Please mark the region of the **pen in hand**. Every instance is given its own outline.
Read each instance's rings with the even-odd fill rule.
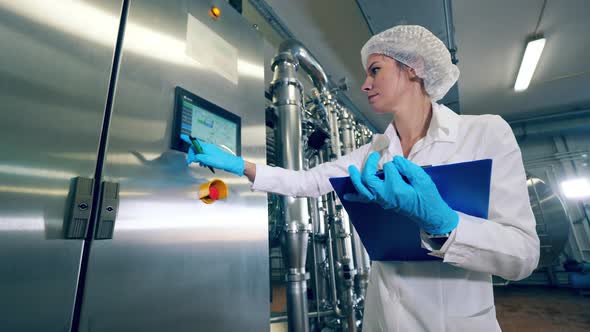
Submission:
[[[189,136],[189,138],[191,141],[194,148],[198,155],[199,154],[203,154],[204,152],[202,148],[197,139],[196,140],[193,136]],[[208,166],[209,169],[214,173],[215,173],[214,169],[210,166]]]

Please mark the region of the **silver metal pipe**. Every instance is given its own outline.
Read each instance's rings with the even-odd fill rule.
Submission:
[[[359,236],[352,224],[349,225],[352,235],[352,245],[354,261],[357,271],[355,278],[355,288],[357,296],[364,301],[366,289],[368,285],[370,270],[370,259],[368,253],[363,245]],[[354,123],[351,115],[348,111],[344,110],[341,112],[340,125],[342,137],[342,144],[344,155],[349,154],[357,148],[356,144],[354,128]]]
[[[335,314],[333,310],[328,310],[330,311],[312,312],[308,314],[310,318],[314,318],[324,316],[330,316]],[[288,316],[278,316],[276,317],[271,317],[270,319],[270,323],[276,323],[288,321]]]
[[[337,265],[337,281],[336,285],[340,301],[340,308],[342,317],[347,319],[349,330],[355,327],[348,322],[355,320],[354,303],[354,277],[356,273],[353,257],[350,222],[341,205],[335,195],[332,193],[328,195],[328,211],[331,223],[331,233],[336,254],[331,261],[333,265]],[[337,159],[342,156],[338,119],[342,108],[330,94],[324,94],[326,107],[330,113],[330,133],[331,143],[329,147],[331,159]]]
[[[366,126],[358,121],[353,121],[354,135],[356,147],[359,147],[366,144],[371,142],[372,136],[372,131]]]
[[[289,273],[287,276],[287,294],[288,316],[288,327],[289,331],[297,332],[302,331],[309,332],[309,322],[307,296],[307,285],[305,273],[298,273],[301,271],[297,271],[297,273]]]
[[[296,77],[299,66],[308,74],[320,94],[327,91],[328,79],[322,67],[312,54],[299,42],[292,38],[281,43],[278,54],[273,61],[274,80],[271,84],[271,92],[274,106],[277,111],[279,119],[275,138],[281,150],[279,159],[282,167],[287,169],[298,170],[303,169],[303,158],[301,112],[304,108],[303,97],[303,87]],[[286,223],[284,238],[283,250],[289,272],[287,276],[288,285],[288,295],[289,331],[309,331],[309,323],[307,313],[308,309],[306,293],[306,279],[305,266],[308,234],[307,201],[301,198],[283,197],[282,204]],[[314,261],[314,270],[317,279],[317,261]],[[314,244],[314,259],[318,251]],[[320,291],[317,281],[316,293]],[[320,304],[318,300],[318,309]]]
[[[292,54],[296,58],[303,69],[310,77],[315,87],[322,92],[327,89],[328,83],[327,75],[322,67],[316,59],[299,41],[293,39],[289,39],[282,42],[279,47],[279,52],[283,54],[283,52]]]
[[[338,261],[342,264],[346,264],[350,270],[354,271],[355,269],[351,239],[352,235],[350,227],[350,222],[347,214],[343,210],[342,206],[337,202],[337,198],[333,197],[334,205],[334,209],[335,217],[332,224],[335,237],[336,235],[336,249]]]
[[[351,153],[356,147],[356,143],[354,137],[353,120],[349,112],[346,111],[346,109],[343,109],[340,116],[339,121],[339,126],[341,131],[342,141],[342,149],[345,154]]]
[[[318,203],[318,198],[307,198],[311,227],[311,235],[312,273],[311,277],[314,281],[312,287],[315,298],[315,306],[318,313],[321,309],[321,305],[320,298],[326,298],[319,295],[320,290],[319,273],[320,268],[318,260],[322,247],[317,245],[321,243],[316,236],[320,221],[320,213]],[[304,159],[304,168],[309,169],[317,165],[318,161],[317,155],[313,155]],[[317,316],[316,319],[319,327],[321,320],[321,316]],[[304,154],[309,153],[309,149],[304,149]]]
[[[353,310],[349,316],[348,314],[347,321],[347,330],[350,332],[356,332],[357,328],[356,321],[357,323],[356,316],[354,310]]]
[[[448,48],[451,54],[452,63],[457,65],[458,61],[456,57],[456,47],[454,39],[454,30],[452,14],[452,7],[451,0],[443,0],[444,11],[446,32],[447,34]]]
[[[325,244],[326,240],[325,222],[322,213],[324,209],[321,198],[309,198],[310,213],[312,224],[312,239],[313,267],[314,291],[316,302],[316,310],[320,311],[327,306],[328,292],[328,284],[323,272],[327,257]],[[319,164],[317,154],[312,160],[314,165]],[[321,324],[321,315],[317,315],[317,320],[318,324]]]
[[[336,198],[334,193],[330,193],[327,198],[328,214],[328,218],[331,226],[328,230],[329,243],[328,244],[328,250],[331,264],[332,290],[332,295],[333,307],[339,313],[339,317],[344,318],[349,321],[354,314],[354,276],[356,272],[354,265],[350,243],[350,233],[345,226],[349,221],[342,216],[341,209],[342,207],[336,203]]]
[[[335,259],[331,243],[332,243],[332,230],[328,229],[328,246],[327,246],[330,263],[330,275],[333,305],[333,310],[335,315],[340,318],[346,318],[348,327],[347,331],[352,332],[356,331],[356,320],[354,311],[352,306],[353,302],[353,295],[352,284],[349,284],[350,287],[344,287],[342,292],[343,304],[341,305],[338,300],[339,299],[337,287],[336,272],[334,265]],[[343,311],[343,307],[347,309]]]
[[[288,272],[286,276],[287,286],[287,300],[289,323],[289,331],[308,332],[309,328],[307,294],[307,280],[310,276],[305,272],[309,231],[309,221],[307,203],[307,199],[282,196],[281,205],[284,212],[283,216],[284,230],[281,238],[283,255]],[[277,154],[277,162],[284,168],[294,170],[303,170],[303,157],[301,115],[303,88],[297,78],[298,62],[290,53],[282,52],[273,59],[272,68],[274,72],[274,77],[270,87],[273,105],[278,115],[275,138],[279,150]]]
[[[292,221],[287,226],[291,228],[283,233],[283,238],[282,249],[285,260],[285,264],[288,270],[286,277],[287,287],[287,304],[289,319],[289,331],[300,331],[309,332],[309,327],[307,293],[307,282],[309,275],[305,270],[308,236],[309,229],[296,221]]]
[[[325,101],[327,110],[329,111],[330,136],[331,144],[331,151],[333,155],[332,159],[336,159],[342,156],[340,144],[340,137],[338,127],[339,127],[338,120],[338,116],[339,110],[338,105],[331,95],[328,94]]]
[[[445,24],[447,35],[448,47],[449,49],[453,49],[455,48],[453,20],[452,19],[452,5],[450,0],[443,0],[444,4]]]
[[[332,231],[330,227],[326,227],[326,225],[330,224],[334,215],[329,212],[333,210],[331,206],[330,198],[331,194],[323,195],[320,198],[323,207],[324,217],[324,230],[326,238],[325,245],[327,253],[327,259],[329,274],[330,300],[331,298],[332,308],[334,313],[337,317],[342,318],[342,311],[339,304],[338,298],[336,270],[335,266],[336,260],[334,254],[333,246]],[[318,154],[319,163],[323,163],[330,160],[329,148],[323,148]]]
[[[342,310],[340,309],[340,305],[338,300],[338,296],[336,275],[335,264],[336,260],[334,256],[332,233],[332,229],[328,228],[327,233],[327,245],[329,264],[330,277],[332,306],[334,311],[338,317],[342,317]]]
[[[255,10],[266,20],[273,30],[281,36],[281,38],[286,40],[294,38],[294,34],[290,31],[280,16],[278,16],[267,2],[263,0],[248,0]],[[372,125],[368,119],[349,98],[346,94],[340,94],[338,97],[339,101],[351,110],[358,118],[363,119],[374,132],[378,132],[377,128]],[[328,77],[322,69],[322,76]],[[319,67],[319,62],[312,57]],[[300,46],[304,49],[306,47]]]
[[[322,196],[323,203],[327,208],[325,211],[326,215],[325,219],[331,226],[326,228],[327,236],[327,243],[326,245],[328,253],[330,284],[332,307],[336,316],[340,318],[346,318],[347,331],[356,331],[355,320],[353,285],[354,271],[351,258],[346,256],[340,256],[334,254],[334,247],[338,248],[342,237],[342,228],[338,226],[339,214],[336,204],[334,193]],[[325,155],[331,155],[327,148],[321,152]],[[333,234],[339,234],[335,241]],[[325,161],[330,157],[324,156]]]
[[[320,92],[316,89],[313,89],[314,112],[319,113],[319,122],[324,129],[326,129],[330,128],[330,124],[328,120],[329,118],[329,113],[328,111],[322,102],[322,96]]]
[[[298,81],[298,68],[302,68],[308,74],[318,91],[315,95],[326,105],[315,110],[327,114],[320,114],[320,119],[329,119],[322,124],[329,125],[332,154],[329,159],[342,156],[338,119],[341,109],[335,98],[328,90],[328,78],[320,64],[302,44],[290,38],[279,46],[279,53],[273,60],[272,67],[274,78],[270,88],[273,104],[278,116],[275,138],[277,150],[277,162],[284,168],[295,170],[303,170],[302,123],[301,115],[304,109],[302,84]],[[312,218],[319,220],[316,206],[308,210],[308,201],[299,198],[283,197],[282,204],[285,220],[285,229],[282,246],[288,272],[287,277],[288,284],[287,291],[289,331],[309,331],[308,305],[305,292],[308,275],[305,271],[308,233],[308,213],[311,212]],[[327,208],[332,219],[331,226],[327,231],[328,241],[328,250],[334,312],[341,318],[347,318],[350,332],[356,330],[354,287],[354,278],[355,274],[350,223],[347,217],[341,214],[342,208],[332,193],[327,200]],[[314,271],[316,278],[316,291],[319,295],[321,286],[317,279],[319,267],[317,260],[318,254],[325,257],[325,249],[320,247],[313,241]],[[332,234],[336,237],[335,246],[337,253],[335,258],[332,246]],[[342,307],[340,306],[338,293],[342,299]],[[318,312],[321,305],[317,296]],[[335,271],[338,263],[338,272]],[[325,292],[321,295],[327,296]]]
[[[337,251],[339,262],[347,259],[350,261],[349,265],[351,270],[354,270],[353,252],[352,247],[350,222],[346,213],[335,196],[334,197],[334,202],[335,208],[334,212],[337,217],[333,225],[335,227],[335,234],[338,238],[337,245]],[[340,105],[333,103],[330,107],[331,139],[334,142],[331,147],[333,149],[332,153],[336,159],[342,156],[340,136],[340,129],[339,117],[342,112]]]
[[[314,281],[314,292],[316,304],[316,310],[320,310],[321,305],[320,298],[324,298],[319,295],[320,292],[319,273],[319,264],[318,259],[319,253],[317,252],[322,250],[320,245],[318,249],[318,242],[316,238],[316,229],[319,222],[319,211],[316,203],[315,205],[311,197],[308,201],[310,209],[310,214],[312,225],[311,239],[312,243],[313,274],[312,277]],[[317,317],[318,325],[320,322],[320,317]]]

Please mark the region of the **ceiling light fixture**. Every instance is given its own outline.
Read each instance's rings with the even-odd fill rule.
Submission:
[[[526,90],[528,87],[532,78],[541,55],[545,44],[546,40],[543,36],[539,36],[534,39],[529,41],[527,44],[520,68],[517,77],[514,87],[514,90],[518,92]]]
[[[579,178],[577,179],[573,179],[561,182],[561,187],[563,192],[566,197],[576,199],[581,199],[590,197],[590,183],[587,178]]]

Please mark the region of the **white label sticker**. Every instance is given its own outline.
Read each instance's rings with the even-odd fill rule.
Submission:
[[[213,71],[235,84],[238,85],[238,50],[204,24],[188,13],[187,30],[187,41],[186,54],[196,60],[205,67],[209,67]]]

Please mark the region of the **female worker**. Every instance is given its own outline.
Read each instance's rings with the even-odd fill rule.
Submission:
[[[419,26],[397,26],[372,37],[361,50],[362,62],[368,76],[361,89],[366,92],[370,105],[375,112],[394,114],[394,120],[382,135],[376,135],[372,142],[333,162],[322,164],[308,171],[295,171],[264,165],[256,165],[224,152],[213,145],[203,143],[204,153],[195,155],[191,150],[187,160],[219,168],[240,175],[247,175],[253,189],[286,195],[315,197],[333,191],[328,178],[350,175],[359,194],[351,199],[376,202],[385,208],[392,208],[411,217],[421,226],[423,245],[434,255],[441,257],[441,261],[405,262],[373,262],[367,294],[363,324],[366,331],[500,331],[495,314],[491,276],[496,275],[512,281],[525,278],[536,268],[539,256],[539,242],[530,205],[520,150],[509,125],[497,115],[468,116],[456,114],[446,107],[437,103],[457,81],[459,70],[451,61],[449,52],[441,41],[429,31]],[[438,165],[489,158],[493,160],[488,221],[452,210],[441,198],[431,179],[418,165]],[[386,177],[382,181],[374,175],[378,168],[383,168]],[[401,175],[409,179],[409,184],[403,182]]]

